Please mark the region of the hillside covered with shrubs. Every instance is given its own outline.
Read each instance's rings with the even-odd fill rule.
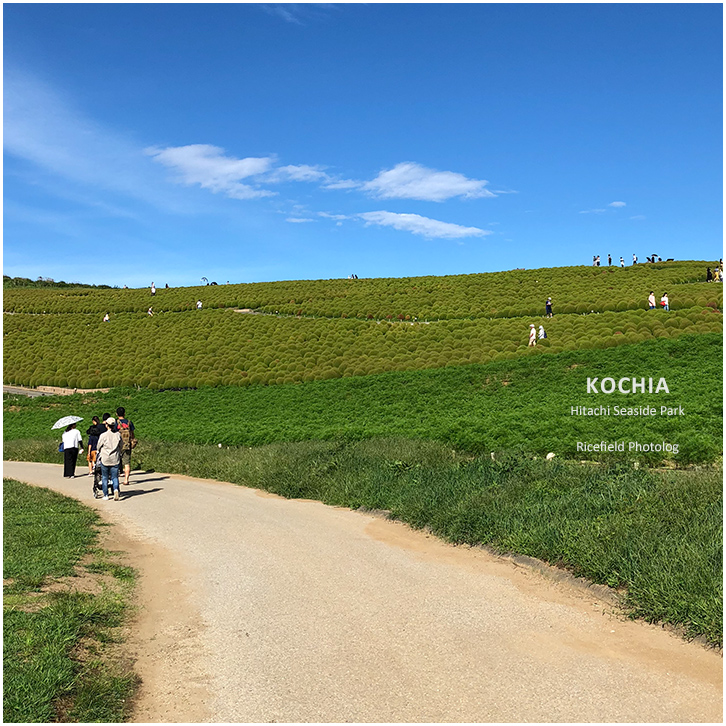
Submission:
[[[148,289],[16,289],[4,291],[4,383],[29,386],[50,385],[84,388],[136,385],[156,389],[230,385],[280,384],[480,363],[573,350],[606,348],[654,339],[722,331],[722,289],[720,284],[701,282],[706,262],[677,262],[617,268],[579,267],[427,278],[277,282],[170,289],[159,288],[153,298]],[[671,311],[646,309],[649,290],[670,295]],[[533,348],[527,346],[529,324],[544,325],[548,337]],[[544,301],[550,295],[556,316],[545,318]],[[196,310],[196,300],[203,300],[203,310]],[[243,313],[246,308],[262,314]]]

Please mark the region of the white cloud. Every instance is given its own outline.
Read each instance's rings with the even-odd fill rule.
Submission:
[[[347,215],[337,214],[333,214],[325,212],[317,212],[318,216],[325,218],[336,220],[343,220],[351,218]]]
[[[610,207],[618,208],[626,206],[626,203],[621,201],[615,201],[607,205]]]
[[[607,211],[604,209],[593,209],[589,210],[583,210],[578,213],[581,214],[588,214],[592,213],[597,214],[605,213]]]
[[[286,181],[295,181],[306,182],[323,181],[328,182],[331,178],[320,167],[307,165],[287,165],[273,170],[263,181],[270,183],[276,183]]]
[[[440,202],[458,196],[468,198],[497,196],[484,188],[488,182],[484,180],[469,179],[462,175],[454,172],[429,169],[414,162],[398,163],[394,168],[381,172],[375,179],[363,184],[361,188],[379,198],[401,198]]]
[[[642,220],[646,219],[646,216],[644,215],[637,215],[629,217],[632,220]]]
[[[309,218],[298,218],[288,217],[285,222],[294,223],[305,223],[312,222],[316,221],[316,220]]]
[[[357,214],[357,216],[365,221],[366,226],[372,225],[389,226],[395,229],[409,232],[430,238],[444,238],[453,239],[467,237],[488,235],[493,233],[474,227],[467,227],[432,219],[415,214],[403,214],[384,211],[376,211]]]
[[[356,180],[339,179],[337,180],[333,179],[323,184],[324,188],[329,189],[348,189],[357,188],[361,186],[361,182],[355,181]]]
[[[180,182],[189,185],[197,184],[214,192],[223,192],[229,197],[237,199],[251,199],[275,195],[271,191],[257,188],[241,183],[239,180],[261,175],[270,170],[274,161],[273,157],[250,157],[241,159],[225,156],[222,148],[206,144],[194,144],[179,147],[157,148],[150,148],[145,151],[156,161],[178,173]]]

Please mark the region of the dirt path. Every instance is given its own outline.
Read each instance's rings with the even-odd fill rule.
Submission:
[[[132,645],[144,683],[136,721],[301,722],[722,721],[722,657],[696,644],[689,644],[657,627],[622,620],[592,594],[471,548],[449,546],[399,524],[313,502],[287,500],[228,484],[157,474],[134,474],[123,502],[93,502],[89,477],[64,480],[58,465],[5,462],[3,475],[46,486],[98,507],[119,529],[119,548],[125,548],[141,572],[141,613]]]

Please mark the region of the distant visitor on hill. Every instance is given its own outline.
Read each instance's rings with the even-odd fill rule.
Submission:
[[[148,310],[148,314],[149,316],[153,316],[153,311],[151,306]]]
[[[712,282],[713,280],[713,274],[710,267],[707,267],[706,276],[706,282]]]
[[[532,347],[536,346],[537,332],[534,324],[530,324],[529,339],[528,347]]]
[[[108,313],[106,313],[103,319],[103,322],[109,322],[110,318]]]
[[[637,257],[634,253],[633,256],[633,265],[637,264],[638,257],[637,259]]]
[[[625,266],[624,259],[621,255],[620,260],[620,266],[623,267]]]
[[[608,266],[611,266],[612,264],[612,258],[610,253],[608,253]]]
[[[648,300],[649,309],[655,309],[656,305],[656,301],[655,296],[653,291],[651,291],[649,295]]]
[[[669,311],[669,299],[667,293],[664,293],[661,299],[660,303],[664,310]]]
[[[596,266],[600,266],[601,260],[599,255],[597,255],[596,258]]]
[[[547,335],[542,324],[539,327],[538,337],[541,341],[542,340],[547,338]]]
[[[151,285],[151,295],[154,296],[156,292],[156,290],[154,282],[152,282]]]
[[[198,300],[196,304],[197,309],[200,310],[202,309],[202,301],[200,300]]]
[[[551,297],[548,297],[545,304],[546,306],[546,317],[550,318],[553,316],[552,305]]]

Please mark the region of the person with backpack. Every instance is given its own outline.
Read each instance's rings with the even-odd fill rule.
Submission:
[[[129,486],[131,462],[131,453],[137,442],[134,431],[135,429],[134,424],[126,418],[124,407],[117,407],[116,412],[118,417],[117,422],[118,431],[121,436],[122,445],[121,446],[121,459],[120,463],[123,467],[124,473],[124,485]]]
[[[101,466],[103,499],[108,501],[108,482],[110,477],[115,501],[119,501],[119,482],[118,478],[120,459],[120,451],[122,443],[120,433],[112,429],[117,425],[113,417],[104,418],[105,432],[100,435],[97,446],[97,454]]]

